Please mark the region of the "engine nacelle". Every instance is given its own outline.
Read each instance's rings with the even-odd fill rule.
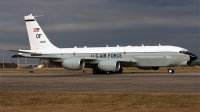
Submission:
[[[114,61],[101,61],[100,63],[99,61],[98,68],[99,70],[106,71],[110,71],[115,72],[119,70],[120,68],[120,62]]]
[[[85,64],[85,61],[82,59],[77,58],[73,59],[66,59],[62,62],[62,66],[66,69],[76,70],[80,70],[80,69],[84,68]]]

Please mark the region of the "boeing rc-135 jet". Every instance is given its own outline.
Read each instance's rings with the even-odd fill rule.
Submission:
[[[49,60],[49,63],[55,65],[59,65],[67,69],[75,70],[79,70],[85,68],[89,68],[93,69],[93,74],[100,74],[109,72],[110,73],[122,73],[123,71],[122,67],[137,67],[141,69],[150,69],[157,70],[161,67],[168,67],[168,73],[174,73],[173,66],[186,65],[191,65],[191,62],[197,59],[197,56],[191,53],[184,48],[179,47],[175,46],[160,46],[162,45],[156,46],[127,46],[123,47],[119,46],[113,47],[90,47],[76,48],[78,47],[70,48],[59,48],[53,45],[49,40],[37,22],[34,16],[31,14],[25,17],[25,21],[28,33],[30,45],[31,50],[14,50],[8,49],[11,51],[18,52],[21,57],[32,58],[37,58],[47,60]]]

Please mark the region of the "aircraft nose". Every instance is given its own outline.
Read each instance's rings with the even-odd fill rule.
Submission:
[[[193,54],[190,54],[190,61],[193,61],[197,59],[197,56]]]
[[[198,57],[195,55],[191,53],[189,53],[190,59],[191,60],[186,63],[189,65],[191,65],[192,61],[196,60]]]

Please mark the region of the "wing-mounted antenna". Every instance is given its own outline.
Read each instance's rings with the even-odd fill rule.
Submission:
[[[37,16],[33,16],[36,17],[40,17],[44,15],[35,15]]]
[[[40,17],[44,15],[38,15],[34,16],[31,14],[27,16],[39,17]]]

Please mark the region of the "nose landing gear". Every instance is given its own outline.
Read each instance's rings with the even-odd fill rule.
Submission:
[[[168,68],[168,73],[172,74],[173,72],[174,74],[174,68]]]

